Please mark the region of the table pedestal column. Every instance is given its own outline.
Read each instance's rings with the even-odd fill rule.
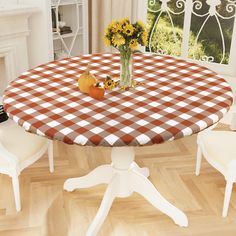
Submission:
[[[103,165],[96,168],[85,176],[76,178],[71,178],[65,181],[64,185],[64,189],[68,191],[72,191],[79,188],[88,188],[100,184],[106,183],[108,185],[99,209],[85,236],[95,236],[98,232],[108,213],[115,198],[118,197],[129,197],[134,191],[140,194],[155,207],[171,218],[172,218],[175,223],[181,226],[188,226],[188,220],[185,214],[166,200],[157,190],[152,183],[148,180],[149,172],[148,168],[140,168],[134,161],[135,154],[133,147],[113,147],[111,155],[112,161],[112,165]]]

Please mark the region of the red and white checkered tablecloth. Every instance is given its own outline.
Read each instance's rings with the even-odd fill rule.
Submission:
[[[206,68],[193,63],[171,57],[154,54],[135,54],[134,59],[134,79],[145,84],[128,91],[107,91],[104,100],[99,101],[79,92],[77,81],[81,73],[85,71],[87,64],[90,63],[92,72],[98,79],[103,80],[108,74],[112,77],[119,77],[120,67],[119,54],[93,54],[56,61],[43,65],[24,73],[9,85],[4,94],[4,107],[8,115],[16,122],[28,131],[53,139],[60,140],[66,143],[83,145],[118,146],[130,145],[131,146],[156,144],[167,140],[171,140],[196,133],[217,122],[226,113],[233,101],[232,91],[227,83],[215,73]]]

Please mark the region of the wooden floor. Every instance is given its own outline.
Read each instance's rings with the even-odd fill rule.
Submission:
[[[236,236],[236,189],[234,189],[231,200],[228,217],[225,219],[221,217],[223,202],[225,182],[223,176],[216,171],[204,160],[200,176],[196,177],[194,173],[196,146],[196,135],[156,146],[136,148],[136,160],[140,165],[150,167],[150,179],[164,197],[187,214],[189,221],[189,227],[183,228],[178,226],[168,217],[157,210],[136,193],[126,199],[116,199],[107,218],[100,231],[98,236],[187,236]],[[67,178],[84,175],[97,166],[106,163],[110,163],[110,148],[94,148],[90,150],[83,147],[66,145],[59,142],[54,142],[55,173],[49,174],[46,155],[33,165],[22,172],[20,179],[21,183],[22,209],[21,213],[16,213],[10,179],[7,175],[0,175],[0,236],[80,236],[84,235],[98,208],[105,190],[105,185],[89,189],[79,190],[69,193],[63,191],[63,183]]]

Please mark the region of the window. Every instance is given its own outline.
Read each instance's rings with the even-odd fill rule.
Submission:
[[[145,0],[139,0],[138,11],[139,17],[142,16],[143,20],[147,22],[149,34],[149,43],[146,49],[146,51],[177,56],[190,60],[193,60],[210,68],[222,74],[234,75],[236,62],[236,48],[236,25],[235,20],[236,16],[236,0]]]

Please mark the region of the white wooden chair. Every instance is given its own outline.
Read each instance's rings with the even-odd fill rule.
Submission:
[[[21,206],[19,186],[19,180],[18,176],[20,175],[21,171],[36,161],[48,150],[49,164],[50,168],[50,172],[54,172],[53,159],[53,143],[45,138],[27,132],[22,128],[14,123],[10,120],[9,120],[0,124],[0,173],[8,175],[12,178],[13,189],[14,193],[16,208],[17,212],[21,210]]]
[[[226,218],[228,210],[233,184],[236,180],[236,132],[228,131],[221,131],[207,130],[198,134],[197,141],[198,146],[196,168],[196,175],[199,175],[200,171],[201,161],[203,155],[207,161],[217,170],[224,175],[226,182],[225,194],[223,208],[222,216]],[[223,122],[230,125],[230,127],[235,127],[235,115],[233,116],[231,115],[236,113],[236,107],[233,107],[229,113],[229,115],[225,117],[222,121]],[[231,118],[234,117],[234,119]]]

